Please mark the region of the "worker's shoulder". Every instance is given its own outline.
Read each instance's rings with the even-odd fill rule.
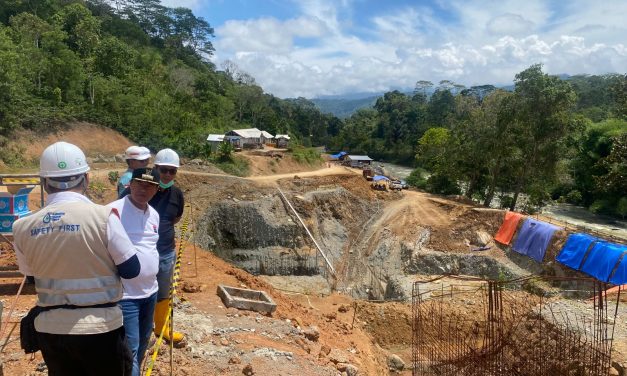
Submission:
[[[172,193],[174,193],[178,195],[183,196],[183,191],[176,185],[174,185],[170,188],[172,188]]]

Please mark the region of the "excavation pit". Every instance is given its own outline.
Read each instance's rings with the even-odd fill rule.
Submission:
[[[258,312],[270,314],[276,310],[276,305],[270,296],[263,291],[244,289],[222,285],[218,285],[217,292],[226,307],[231,307],[244,310],[250,310]]]

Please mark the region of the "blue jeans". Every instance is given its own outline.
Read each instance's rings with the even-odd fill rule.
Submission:
[[[132,353],[133,357],[133,363],[132,376],[140,376],[140,367],[152,332],[154,311],[156,303],[157,292],[148,297],[139,299],[126,299],[122,300],[118,303],[123,313],[123,323],[126,335],[128,346]]]
[[[164,253],[159,253],[159,269],[156,277],[159,287],[158,292],[157,301],[161,301],[169,298],[170,296],[171,281],[173,273],[174,266],[176,258],[176,253],[174,249],[170,252]]]

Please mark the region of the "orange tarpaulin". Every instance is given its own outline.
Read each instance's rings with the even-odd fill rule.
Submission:
[[[509,246],[517,227],[520,220],[523,216],[522,214],[515,212],[509,211],[505,213],[505,218],[500,228],[494,238],[498,242]]]

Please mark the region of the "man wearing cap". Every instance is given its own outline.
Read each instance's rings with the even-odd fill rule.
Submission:
[[[133,170],[130,186],[130,194],[108,205],[108,207],[116,209],[120,215],[122,224],[133,244],[136,248],[141,266],[141,271],[139,275],[131,279],[122,279],[124,294],[119,304],[122,310],[124,319],[124,326],[129,347],[133,355],[133,369],[132,376],[139,376],[142,362],[152,332],[154,310],[157,298],[158,283],[156,277],[159,265],[159,256],[157,249],[159,222],[159,216],[155,209],[147,204],[157,192],[159,181],[159,177],[156,169],[137,168]]]
[[[46,206],[39,211],[16,221],[13,227],[16,254],[20,271],[25,275],[34,276],[39,313],[34,322],[38,342],[50,376],[65,375],[129,375],[132,367],[132,357],[127,345],[123,326],[123,314],[117,303],[123,296],[121,277],[131,279],[139,275],[141,267],[135,248],[128,237],[115,210],[93,203],[84,195],[89,183],[87,163],[83,152],[77,146],[64,142],[58,142],[44,149],[40,161],[40,174],[43,186],[48,194]]]
[[[125,159],[128,167],[126,171],[122,174],[119,180],[117,188],[118,192],[118,197],[122,198],[121,193],[129,186],[131,179],[133,170],[137,168],[144,168],[148,165],[150,156],[150,152],[148,148],[140,146],[131,146],[125,150]]]
[[[158,289],[157,302],[154,315],[155,335],[160,335],[168,316],[169,308],[172,304],[170,293],[174,265],[176,260],[175,243],[175,225],[182,217],[184,209],[184,197],[182,191],[173,183],[180,163],[178,154],[171,149],[163,149],[156,154],[154,162],[160,176],[159,189],[149,203],[159,214],[160,219],[159,230],[159,239],[157,243],[157,249],[159,253],[159,271],[157,275]],[[181,347],[185,345],[183,333],[173,332],[170,337],[170,330],[166,327],[163,336],[167,341],[172,341],[175,347]],[[123,192],[122,196],[128,194],[128,189]]]

